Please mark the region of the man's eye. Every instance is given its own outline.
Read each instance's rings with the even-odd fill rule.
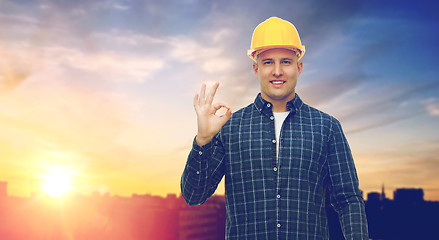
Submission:
[[[282,63],[285,64],[291,64],[291,61],[287,60],[283,60]]]
[[[264,65],[268,65],[272,63],[272,61],[267,61],[263,62]]]

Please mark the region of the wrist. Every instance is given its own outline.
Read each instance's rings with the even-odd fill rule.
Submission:
[[[205,145],[210,142],[213,138],[212,137],[208,138],[210,137],[201,137],[197,135],[195,139],[195,141],[197,144],[197,145],[201,146]]]

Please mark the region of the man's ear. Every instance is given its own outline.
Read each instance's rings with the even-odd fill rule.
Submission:
[[[257,77],[258,75],[258,64],[257,63],[253,63],[253,67],[254,73]]]
[[[301,61],[300,60],[297,64],[299,76],[300,76],[300,75],[302,72],[303,66],[303,62]]]

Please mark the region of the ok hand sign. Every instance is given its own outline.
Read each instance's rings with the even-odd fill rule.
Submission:
[[[197,115],[198,131],[196,138],[196,143],[200,146],[204,145],[210,142],[213,138],[220,130],[225,123],[231,118],[232,113],[230,107],[222,103],[217,103],[212,105],[213,100],[219,85],[217,81],[206,96],[206,86],[204,83],[201,88],[200,94],[196,94],[194,98],[194,107]],[[222,116],[215,115],[217,111],[223,107],[228,111]]]

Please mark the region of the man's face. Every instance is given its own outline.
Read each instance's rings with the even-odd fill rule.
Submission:
[[[303,62],[298,62],[298,58],[293,51],[286,49],[282,49],[271,49],[263,52],[258,55],[257,62],[253,64],[254,73],[258,78],[260,82],[262,98],[270,102],[287,102],[293,99],[295,95],[295,89],[298,77],[301,73],[303,65]]]

